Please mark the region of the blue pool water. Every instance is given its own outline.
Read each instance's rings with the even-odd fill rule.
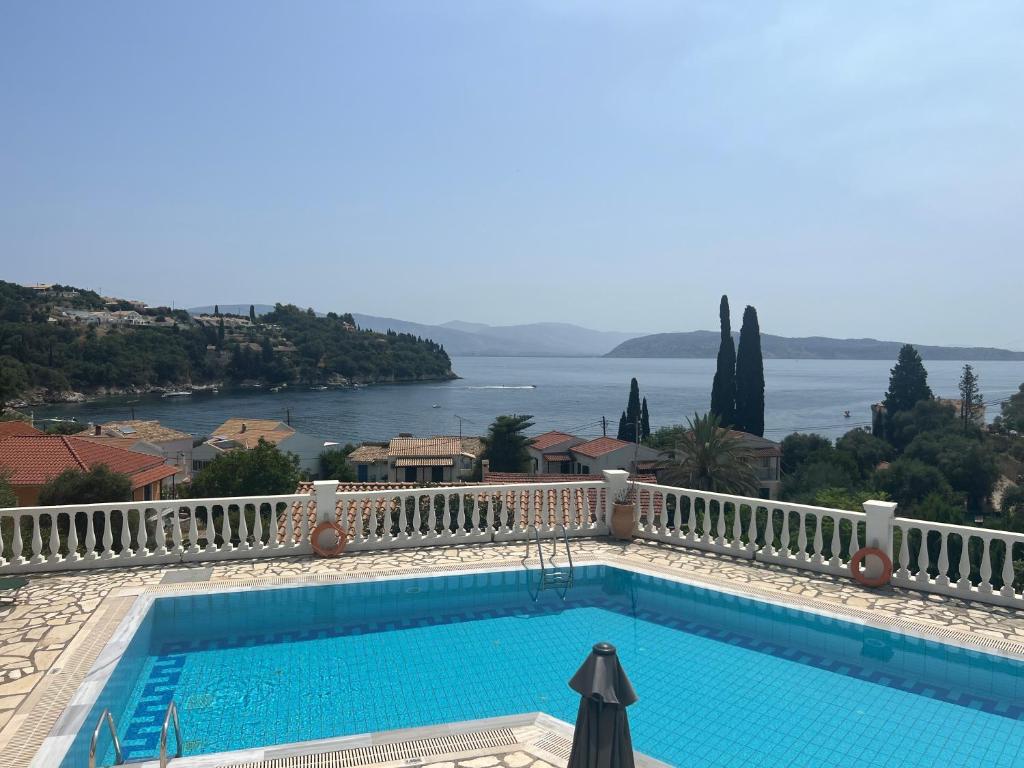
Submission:
[[[670,764],[690,766],[765,766],[898,765],[902,767],[1024,766],[1024,663],[908,637],[603,566],[580,568],[565,604],[551,591],[531,601],[528,572],[519,571],[157,599],[88,719],[63,765],[81,766],[89,730],[103,705],[114,712],[128,759],[155,757],[163,713],[172,697],[179,706],[186,755],[541,710],[572,723],[579,700],[566,684],[596,641],[613,642],[640,698],[629,710],[634,747]]]

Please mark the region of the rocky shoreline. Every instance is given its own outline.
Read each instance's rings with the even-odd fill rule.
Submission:
[[[271,389],[271,385],[264,382],[244,381],[237,384],[228,384],[223,382],[170,386],[126,387],[100,387],[88,392],[83,392],[71,390],[59,391],[37,388],[24,393],[6,404],[7,408],[17,409],[50,405],[93,402],[115,397],[158,395],[184,390],[193,393],[197,393],[255,389]],[[456,380],[461,378],[451,370],[448,376],[440,377],[426,377],[411,379],[350,380],[343,377],[333,377],[324,385],[333,388],[355,388],[380,384],[397,384]],[[286,388],[305,389],[308,385],[293,385]]]

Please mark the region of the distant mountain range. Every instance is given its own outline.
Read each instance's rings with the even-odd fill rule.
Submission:
[[[823,337],[793,338],[761,334],[762,354],[766,358],[809,359],[895,359],[903,342],[883,341],[868,338],[858,339],[839,339]],[[655,334],[633,338],[623,342],[604,356],[608,357],[631,358],[716,358],[721,335],[716,331],[693,331],[689,332]],[[982,347],[955,347],[915,345],[923,358],[933,360],[1024,360],[1024,352]],[[738,333],[733,336],[738,342]]]
[[[720,339],[718,331],[698,331],[645,335],[638,333],[598,331],[566,323],[540,323],[500,326],[454,320],[440,325],[423,324],[392,318],[353,313],[356,323],[363,328],[380,332],[391,330],[428,338],[443,345],[451,356],[542,357],[698,358],[716,358]],[[894,360],[903,342],[817,337],[794,338],[762,334],[762,351],[765,358],[811,359],[879,359]],[[1024,352],[992,348],[915,345],[923,358],[934,360],[1024,360]],[[249,304],[220,304],[219,308],[224,313],[248,315]],[[273,305],[257,304],[254,309],[258,315],[273,311]],[[214,306],[190,308],[192,314],[213,313]]]
[[[627,340],[639,335],[635,333],[598,331],[566,323],[536,323],[506,326],[493,326],[485,324],[453,321],[440,325],[426,325],[389,318],[352,313],[359,327],[381,331],[389,329],[423,336],[442,344],[451,356],[550,356],[554,357],[583,356],[590,357],[603,355]]]
[[[627,340],[643,334],[637,333],[597,331],[566,323],[537,323],[507,326],[498,326],[454,320],[440,325],[421,324],[394,318],[353,313],[353,318],[361,328],[381,332],[389,330],[413,334],[442,344],[449,355],[455,356],[560,357],[592,357],[604,355]],[[248,315],[250,304],[219,304],[220,311],[229,314]],[[208,314],[214,312],[213,304],[189,309],[191,314]],[[273,311],[273,305],[255,304],[254,309],[258,316]]]

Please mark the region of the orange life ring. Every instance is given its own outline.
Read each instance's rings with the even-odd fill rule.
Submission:
[[[853,579],[864,586],[871,587],[879,587],[888,584],[891,578],[893,567],[891,559],[880,549],[876,547],[865,547],[857,551],[850,559],[849,566]],[[862,562],[869,555],[873,555],[881,560],[883,567],[882,575],[872,578],[868,578],[861,569]]]
[[[338,523],[331,521],[322,521],[312,531],[310,540],[313,551],[320,557],[334,557],[343,552],[347,545],[348,539],[347,533]],[[333,530],[338,538],[336,544],[331,547],[324,547],[319,544],[319,540],[322,533],[327,530]]]

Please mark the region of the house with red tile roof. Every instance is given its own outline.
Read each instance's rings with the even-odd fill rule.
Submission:
[[[38,435],[43,433],[27,422],[19,420],[13,420],[11,421],[0,421],[0,440],[13,436],[20,435]]]
[[[0,440],[0,470],[9,473],[10,482],[21,507],[37,505],[40,489],[50,480],[69,469],[87,471],[105,464],[111,471],[127,475],[131,481],[133,500],[160,499],[162,485],[175,475],[175,468],[164,463],[163,457],[139,453],[77,437],[38,434],[34,435],[16,435]]]
[[[348,455],[347,462],[355,470],[358,482],[455,483],[467,480],[471,476],[476,459],[482,452],[482,443],[479,437],[441,436],[421,438],[404,435],[392,439],[387,443],[363,443]]]
[[[550,431],[533,438],[527,449],[532,461],[532,472],[540,474],[556,473],[564,474],[574,471],[571,465],[572,459],[568,450],[572,446],[585,442],[585,439],[566,433],[558,431]]]

